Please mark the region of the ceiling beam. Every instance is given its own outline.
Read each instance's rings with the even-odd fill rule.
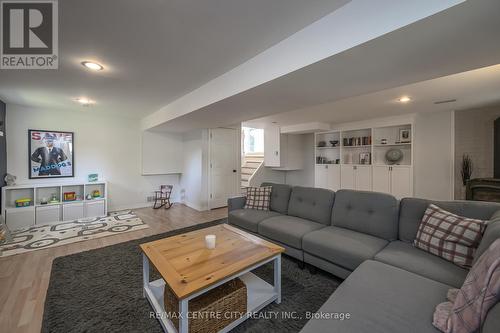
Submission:
[[[327,58],[345,51],[456,5],[465,0],[444,0],[440,1],[430,0],[411,1],[389,0],[353,0],[342,7],[289,37],[255,57],[162,108],[156,112],[142,119],[142,126],[145,130],[157,127],[210,105],[254,88]]]

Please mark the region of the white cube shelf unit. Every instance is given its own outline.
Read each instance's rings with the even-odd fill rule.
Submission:
[[[1,211],[9,228],[13,230],[32,226],[86,218],[99,217],[107,215],[107,183],[103,181],[89,183],[87,182],[75,182],[32,184],[11,186],[2,187],[2,196]],[[31,199],[31,205],[26,207],[15,207],[15,201],[23,198]],[[68,192],[74,192],[76,196],[76,200],[64,201],[64,194]],[[95,191],[99,191],[99,196],[91,196]],[[87,200],[89,193],[92,198]]]
[[[413,196],[413,148],[412,144],[413,132],[413,126],[410,122],[388,126],[365,128],[351,128],[344,130],[334,130],[326,132],[315,133],[315,186],[333,190],[346,189],[365,190],[389,193],[399,198]],[[390,150],[397,154],[402,154],[402,158],[396,162],[389,161],[386,156]]]

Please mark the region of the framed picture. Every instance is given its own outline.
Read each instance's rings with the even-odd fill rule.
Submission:
[[[371,153],[367,152],[364,152],[359,154],[359,163],[362,164],[371,164]]]
[[[407,143],[411,142],[411,129],[400,129],[399,134],[399,141],[402,143]]]
[[[74,132],[69,132],[42,130],[36,130],[28,129],[28,145],[29,179],[50,178],[74,177]]]

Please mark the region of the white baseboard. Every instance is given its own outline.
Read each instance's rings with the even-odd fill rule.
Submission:
[[[198,211],[205,211],[208,209],[205,209],[199,205],[195,204],[192,203],[187,201],[185,201],[181,202],[185,205]]]
[[[119,211],[133,209],[143,208],[147,207],[151,207],[153,205],[150,203],[138,203],[136,204],[125,205],[117,206],[113,206],[108,208],[108,211],[112,212],[115,211]]]
[[[108,209],[108,211],[113,212],[113,211],[130,210],[136,209],[143,208],[153,207],[154,202],[146,202],[142,203],[139,203],[126,205],[114,206],[110,206]],[[172,204],[179,203],[178,201],[172,201]]]

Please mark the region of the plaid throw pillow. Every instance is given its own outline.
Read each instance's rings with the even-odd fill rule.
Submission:
[[[486,221],[467,218],[456,215],[431,204],[427,209],[419,226],[414,244],[414,246],[430,253],[441,257],[446,260],[450,261],[459,266],[470,269],[475,252],[479,244],[486,226]]]
[[[270,204],[270,200],[272,188],[271,186],[266,186],[264,187],[248,187],[246,197],[245,209],[269,210]]]

